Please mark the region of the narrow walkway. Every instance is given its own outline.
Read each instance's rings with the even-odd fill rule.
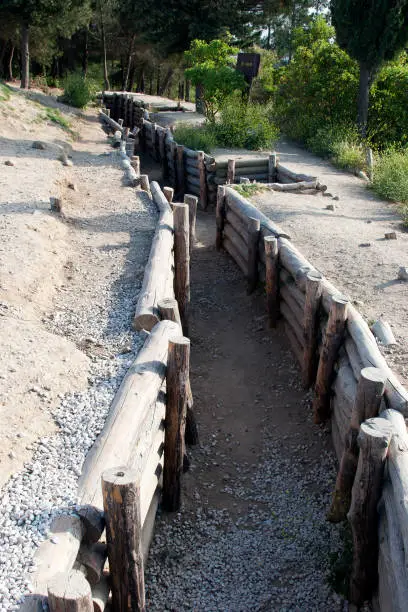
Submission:
[[[342,610],[342,599],[333,593],[327,581],[330,554],[342,548],[338,531],[324,520],[334,479],[334,458],[328,433],[312,425],[309,396],[300,389],[298,368],[281,331],[268,331],[263,293],[247,297],[242,275],[225,253],[217,253],[213,247],[215,222],[213,214],[201,214],[198,219],[198,243],[192,257],[192,296],[191,331],[192,356],[191,381],[200,432],[200,446],[191,449],[191,469],[184,479],[184,495],[181,513],[159,516],[146,574],[148,610],[199,611],[241,611],[266,610],[331,611]]]

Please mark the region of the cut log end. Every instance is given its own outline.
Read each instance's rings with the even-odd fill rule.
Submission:
[[[133,323],[133,329],[136,331],[140,331],[144,330],[150,332],[153,328],[160,320],[158,316],[153,314],[139,314],[134,317]]]

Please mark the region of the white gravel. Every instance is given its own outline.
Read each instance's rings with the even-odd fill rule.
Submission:
[[[25,594],[30,592],[29,574],[36,571],[33,556],[40,543],[47,535],[52,520],[56,515],[73,512],[77,499],[77,482],[85,456],[103,426],[111,401],[122,379],[143,343],[144,335],[131,332],[131,321],[149,251],[156,215],[151,201],[130,189],[124,200],[116,202],[113,183],[110,202],[105,199],[101,206],[100,217],[91,210],[86,212],[95,214],[92,219],[78,220],[72,236],[77,253],[72,258],[72,284],[60,294],[47,324],[51,332],[68,337],[87,353],[91,360],[88,390],[82,393],[65,394],[53,415],[59,429],[56,434],[43,438],[34,444],[32,460],[26,464],[23,471],[12,477],[0,494],[0,612],[17,609]],[[122,172],[116,168],[117,156],[110,156],[115,166],[97,167],[82,163],[77,171],[76,181],[96,181],[102,171],[107,182],[112,171],[119,191]],[[109,233],[102,232],[116,232],[115,236],[125,236],[119,248]],[[93,239],[105,241],[107,246],[93,246]]]

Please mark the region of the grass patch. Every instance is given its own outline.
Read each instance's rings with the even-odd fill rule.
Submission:
[[[47,108],[43,117],[46,120],[50,121],[55,124],[62,128],[62,129],[68,133],[73,137],[77,135],[75,131],[72,129],[71,124],[61,113],[58,109],[51,108]]]
[[[374,175],[372,187],[377,194],[381,197],[401,204],[401,211],[404,219],[404,223],[408,225],[408,150],[402,151],[389,150],[377,159],[374,169]]]
[[[245,183],[233,186],[238,193],[244,197],[250,197],[256,195],[261,192],[266,190],[266,187],[258,183]]]
[[[342,524],[340,534],[342,545],[340,550],[329,554],[329,567],[328,582],[332,589],[337,593],[348,599],[349,593],[349,586],[352,566],[353,554],[353,548],[351,528],[348,522],[346,521]]]
[[[11,96],[11,91],[9,87],[3,83],[0,82],[0,102],[9,100]]]
[[[354,171],[359,170],[364,170],[366,166],[365,150],[360,141],[357,131],[349,126],[335,125],[331,125],[316,129],[315,133],[311,137],[307,139],[306,144],[311,151],[321,157],[328,158],[337,167],[342,169]]]
[[[215,135],[211,125],[207,124],[199,126],[192,124],[180,123],[176,125],[174,132],[174,138],[177,143],[182,144],[187,147],[196,150],[203,151],[208,154],[211,153],[211,149],[215,147],[217,143]]]

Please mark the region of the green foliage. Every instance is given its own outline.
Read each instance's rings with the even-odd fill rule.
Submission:
[[[234,185],[234,189],[241,195],[248,198],[256,195],[260,193],[266,189],[265,187],[258,183],[243,183],[245,184]]]
[[[94,93],[92,85],[90,81],[84,78],[81,74],[75,73],[71,73],[64,79],[64,93],[62,97],[62,101],[74,107],[83,108],[93,99]]]
[[[180,123],[176,125],[174,132],[174,137],[177,143],[182,144],[189,148],[196,150],[201,150],[207,153],[211,153],[211,151],[217,144],[214,130],[210,124],[206,124],[199,126],[192,124]]]
[[[9,87],[5,84],[0,82],[0,102],[9,100],[11,95],[11,91]]]
[[[332,19],[336,32],[338,45],[349,53],[351,57],[367,68],[371,73],[375,72],[384,61],[392,60],[398,52],[403,49],[408,39],[408,0],[403,0],[388,2],[381,0],[366,0],[362,2],[358,0],[331,0]]]
[[[271,107],[258,104],[244,102],[237,96],[233,96],[226,100],[221,110],[219,120],[213,125],[219,146],[244,148],[254,150],[271,147],[278,137],[279,131],[272,120]]]
[[[238,50],[222,40],[214,40],[209,43],[201,40],[194,40],[191,45],[190,50],[184,53],[185,61],[192,66],[185,71],[186,78],[191,80],[192,84],[201,88],[206,118],[213,123],[224,99],[236,91],[241,91],[246,87],[243,75],[229,65],[234,60],[234,55]]]
[[[73,130],[72,130],[70,122],[64,117],[58,109],[52,108],[47,108],[45,112],[45,119],[60,126],[63,129],[72,135],[74,134]]]
[[[320,156],[329,158],[338,168],[353,170],[361,170],[365,168],[365,155],[364,148],[361,144],[359,136],[356,129],[346,125],[335,124],[333,125],[324,125],[316,130],[306,141],[307,147],[313,152]]]
[[[391,201],[401,203],[405,205],[408,204],[408,150],[391,150],[385,152],[376,162],[374,168],[374,177],[372,186],[378,195]],[[406,206],[403,206],[403,212],[406,222],[408,221],[407,215],[408,211]]]
[[[266,103],[272,99],[275,95],[277,90],[277,82],[275,66],[277,62],[277,54],[273,51],[268,51],[263,49],[255,48],[254,51],[260,53],[261,59],[259,74],[252,82],[250,93],[251,101],[257,103]]]

